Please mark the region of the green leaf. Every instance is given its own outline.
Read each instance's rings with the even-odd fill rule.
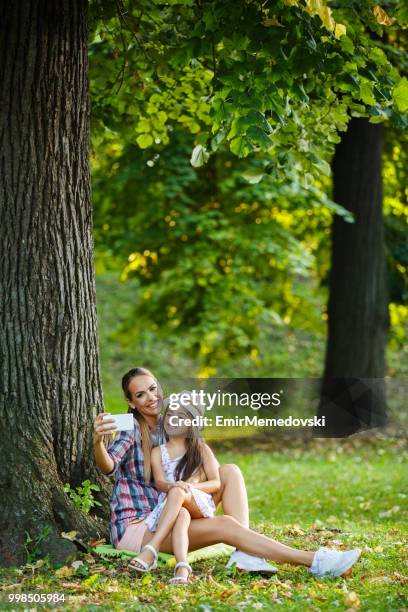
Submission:
[[[251,126],[247,131],[247,136],[253,143],[258,145],[262,147],[263,149],[267,149],[271,147],[272,143],[270,138],[263,129],[257,126]]]
[[[397,10],[396,16],[398,21],[401,25],[407,26],[408,24],[408,5],[404,5],[402,2],[401,5]]]
[[[360,97],[366,105],[374,105],[376,102],[376,100],[373,93],[373,87],[371,83],[367,82],[363,82],[360,86]]]
[[[216,151],[225,138],[226,134],[224,130],[219,130],[211,140],[211,150]]]
[[[318,159],[318,160],[312,162],[315,167],[326,176],[330,176],[331,174],[331,170],[330,166],[326,160],[322,159]]]
[[[235,138],[231,141],[230,148],[232,152],[240,158],[245,157],[248,155],[251,149],[248,140],[245,136],[241,136],[237,138]]]
[[[207,162],[209,158],[209,154],[205,147],[201,145],[197,145],[193,150],[191,157],[190,162],[192,166],[197,168],[202,166]]]
[[[394,88],[392,94],[397,108],[400,112],[404,112],[408,110],[408,79],[404,76]]]
[[[383,123],[385,118],[385,117],[381,115],[377,115],[375,116],[371,116],[369,119],[369,123],[376,124]]]
[[[256,184],[260,182],[265,175],[263,171],[259,169],[252,168],[245,171],[242,175],[244,179],[248,181],[248,183],[252,184]]]
[[[136,141],[140,148],[144,149],[147,148],[153,144],[153,137],[149,134],[142,134],[137,137]]]
[[[347,35],[345,35],[341,37],[340,42],[341,47],[347,52],[351,54],[353,54],[355,49],[353,42]]]

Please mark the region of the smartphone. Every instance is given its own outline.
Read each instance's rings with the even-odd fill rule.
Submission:
[[[116,422],[111,425],[115,427],[114,431],[132,431],[134,428],[134,418],[132,414],[129,413],[125,414],[111,414],[103,416],[103,421],[110,419],[114,419]]]

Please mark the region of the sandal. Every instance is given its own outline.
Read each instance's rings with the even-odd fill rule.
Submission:
[[[190,576],[193,572],[192,568],[191,567],[188,563],[184,562],[179,562],[175,565],[174,570],[174,577],[169,580],[169,584],[174,585],[188,585],[190,582]],[[175,575],[177,571],[178,568],[184,568],[188,570],[188,576],[186,577],[182,576],[176,577]]]
[[[158,551],[151,545],[147,544],[141,549],[140,553],[147,549],[154,554],[154,558],[151,564],[147,562],[139,557],[136,557],[131,560],[128,565],[129,568],[141,573],[146,573],[157,568]],[[139,563],[138,567],[135,563]]]

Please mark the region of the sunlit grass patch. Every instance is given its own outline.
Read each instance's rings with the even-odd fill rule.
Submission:
[[[20,568],[2,570],[0,574],[1,602],[5,602],[9,593],[63,592],[65,596],[64,610],[198,610],[202,612],[240,610],[332,610],[402,610],[406,604],[408,557],[407,532],[407,499],[408,483],[406,441],[377,438],[348,440],[311,440],[271,441],[269,451],[264,440],[258,449],[255,439],[245,453],[237,452],[242,443],[238,442],[226,451],[217,451],[220,462],[237,463],[243,471],[248,487],[252,526],[263,533],[292,546],[314,550],[323,545],[341,549],[359,546],[364,550],[349,579],[315,580],[306,568],[280,564],[278,574],[268,578],[225,568],[226,557],[194,563],[195,581],[188,587],[172,587],[167,583],[172,574],[171,569],[161,568],[152,574],[139,576],[129,572],[125,560],[103,560],[95,555],[81,555],[82,564],[68,565],[62,568],[52,567],[45,561]]]

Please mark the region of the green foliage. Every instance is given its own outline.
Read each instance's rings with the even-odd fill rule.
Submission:
[[[386,132],[384,163],[383,169],[384,179],[384,206],[388,272],[389,277],[390,301],[401,306],[408,304],[408,235],[407,231],[408,217],[408,133],[402,133],[394,129]]]
[[[26,554],[26,563],[30,564],[36,562],[40,558],[41,554],[39,547],[42,541],[51,533],[52,529],[50,526],[45,526],[42,530],[36,537],[32,537],[28,531],[25,532],[25,537],[26,535],[24,546]]]
[[[91,89],[93,104],[93,182],[98,270],[123,268],[122,279],[137,279],[140,289],[131,323],[123,332],[140,341],[150,333],[174,351],[188,352],[207,374],[229,359],[258,358],[266,328],[299,321],[300,327],[322,333],[323,308],[313,316],[307,308],[314,298],[301,290],[307,280],[324,297],[329,258],[331,215],[339,214],[352,223],[350,215],[330,199],[330,161],[351,116],[369,117],[371,122],[386,122],[398,142],[402,128],[406,127],[406,44],[403,35],[404,11],[392,0],[382,8],[373,2],[329,4],[322,1],[228,2],[141,2],[134,6],[93,1],[90,43]],[[393,287],[402,296],[405,271],[402,216],[389,214],[387,235],[391,241],[389,261]]]
[[[144,302],[137,278],[126,282],[120,282],[118,272],[109,272],[97,277],[98,316],[100,335],[100,350],[105,409],[114,412],[124,412],[126,405],[120,383],[123,374],[132,367],[143,365],[150,368],[160,380],[166,393],[170,392],[171,383],[176,378],[191,377],[214,373],[205,369],[197,354],[190,352],[183,336],[160,337],[151,325],[139,326],[132,316],[134,307],[139,301]],[[324,294],[317,293],[313,282],[299,282],[295,292],[303,297],[301,302],[288,305],[284,321],[267,325],[260,331],[259,352],[225,357],[216,362],[216,375],[224,378],[246,377],[319,378],[321,374],[325,348],[325,333],[324,304],[326,300]],[[408,316],[400,311],[407,306],[391,304],[390,309],[392,327],[387,350],[387,379],[389,383],[388,401],[391,417],[399,421],[402,413],[397,395],[392,392],[392,385],[404,380],[408,375]]]
[[[281,323],[296,302],[298,311],[303,298],[297,292],[295,279],[311,275],[316,245],[309,238],[311,228],[329,227],[332,210],[345,215],[345,211],[329,200],[320,189],[311,185],[307,190],[294,181],[292,185],[278,184],[271,168],[262,158],[253,162],[250,170],[264,176],[261,182],[250,185],[241,177],[247,162],[238,163],[230,154],[218,152],[203,169],[192,169],[184,153],[190,146],[187,138],[174,132],[171,146],[157,148],[149,157],[134,148],[123,148],[118,155],[99,160],[99,168],[94,170],[94,186],[96,241],[98,250],[108,247],[114,258],[128,256],[122,279],[136,277],[142,289],[141,298],[136,304],[132,328],[140,331],[149,326],[161,337],[182,341],[183,347],[196,354],[204,365],[213,365],[230,355],[258,350],[260,318],[264,325]],[[133,201],[137,204],[133,210],[127,203]]]
[[[289,153],[276,171],[283,176],[290,169],[303,182],[303,162],[308,159],[298,145],[300,140],[308,142],[309,153],[317,158],[330,156],[339,131],[345,130],[350,115],[367,116],[374,122],[390,120],[400,127],[407,126],[406,109],[406,50],[402,30],[406,24],[406,14],[396,1],[387,2],[386,12],[370,0],[361,1],[357,11],[352,3],[341,3],[330,8],[324,1],[281,0],[273,4],[257,1],[214,0],[206,3],[174,2],[163,4],[142,1],[133,6],[110,2],[93,2],[91,8],[92,23],[90,41],[91,89],[93,97],[93,139],[95,146],[117,134],[122,138],[143,148],[162,142],[167,144],[175,125],[181,126],[195,135],[194,147],[204,147],[209,153],[216,151],[222,141],[239,158],[264,150],[272,161],[281,153]],[[195,165],[206,162],[208,155],[193,155]],[[312,166],[311,171],[317,177],[322,168]]]
[[[95,213],[95,232],[98,270],[111,259],[114,268],[123,267],[122,279],[137,278],[140,288],[136,299],[132,297],[133,312],[123,336],[130,335],[136,347],[149,329],[176,352],[188,352],[206,368],[218,367],[238,354],[253,355],[253,367],[262,349],[262,338],[270,326],[291,324],[313,333],[324,333],[323,321],[326,279],[329,265],[330,229],[333,213],[342,214],[348,221],[352,218],[325,195],[330,189],[330,182],[323,173],[319,182],[314,180],[306,190],[296,180],[279,182],[269,161],[260,155],[250,161],[239,161],[220,149],[202,169],[191,168],[188,157],[192,139],[179,131],[174,131],[171,144],[157,145],[152,151],[140,152],[136,147],[115,143],[103,149],[93,167],[93,182]],[[395,129],[388,137],[384,168],[387,234],[390,273],[394,281],[391,301],[401,302],[406,281],[406,235],[405,194],[404,153],[400,153],[399,161],[393,159],[393,147],[403,150],[405,141]],[[306,281],[318,293],[320,305],[316,311],[314,291],[303,292]],[[322,164],[322,160],[311,156],[309,164]]]
[[[68,482],[64,486],[64,490],[68,495],[77,509],[87,514],[89,513],[92,507],[102,505],[94,499],[92,491],[100,491],[99,486],[95,484],[91,484],[89,480],[82,481],[82,486],[77,487],[75,491]]]

